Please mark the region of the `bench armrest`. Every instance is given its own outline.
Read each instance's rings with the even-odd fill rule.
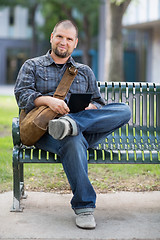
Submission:
[[[20,133],[19,122],[19,118],[13,118],[12,125],[12,135],[14,147],[15,145],[19,145],[20,147],[21,142],[20,137]]]

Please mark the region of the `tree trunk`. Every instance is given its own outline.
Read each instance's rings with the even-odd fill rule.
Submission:
[[[31,52],[31,57],[35,57],[37,55],[38,45],[37,47],[38,42],[37,37],[37,31],[35,17],[36,12],[38,5],[38,3],[34,4],[33,7],[32,5],[30,9],[31,13],[31,17],[32,33]]]
[[[91,41],[90,30],[90,26],[89,21],[87,16],[84,16],[83,22],[84,36],[82,48],[83,52],[82,60],[84,64],[89,65],[90,63],[89,55],[89,51],[91,47]]]
[[[110,81],[115,82],[120,81],[124,81],[123,72],[123,52],[122,33],[122,18],[124,13],[128,6],[131,1],[132,0],[127,0],[120,4],[119,6],[114,3],[113,3],[109,0],[107,2],[107,34],[106,43],[105,72],[105,81]]]

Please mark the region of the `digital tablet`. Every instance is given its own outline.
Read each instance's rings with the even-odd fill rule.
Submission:
[[[89,105],[92,95],[92,93],[72,93],[69,100],[68,106],[69,108],[71,113],[75,113],[83,110]]]

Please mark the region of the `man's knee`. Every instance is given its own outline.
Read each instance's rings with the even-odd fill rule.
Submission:
[[[126,121],[127,122],[130,120],[131,116],[131,110],[129,106],[130,105],[128,105],[124,103],[122,103],[122,104],[121,108],[122,106],[121,111],[124,113],[122,114]]]
[[[110,103],[112,104],[108,104],[103,107],[110,113],[113,118],[116,118],[114,119],[119,121],[117,122],[122,122],[124,124],[128,122],[130,120],[131,116],[131,111],[129,106],[125,103]],[[113,117],[112,115],[113,113]]]

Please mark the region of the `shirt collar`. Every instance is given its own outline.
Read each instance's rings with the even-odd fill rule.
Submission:
[[[38,62],[41,64],[39,65],[45,66],[49,66],[53,64],[54,62],[54,61],[50,55],[50,50],[46,53],[47,54],[41,57],[39,57]]]
[[[72,56],[68,59],[67,64],[71,64],[75,67],[76,67],[76,63],[73,58]]]

